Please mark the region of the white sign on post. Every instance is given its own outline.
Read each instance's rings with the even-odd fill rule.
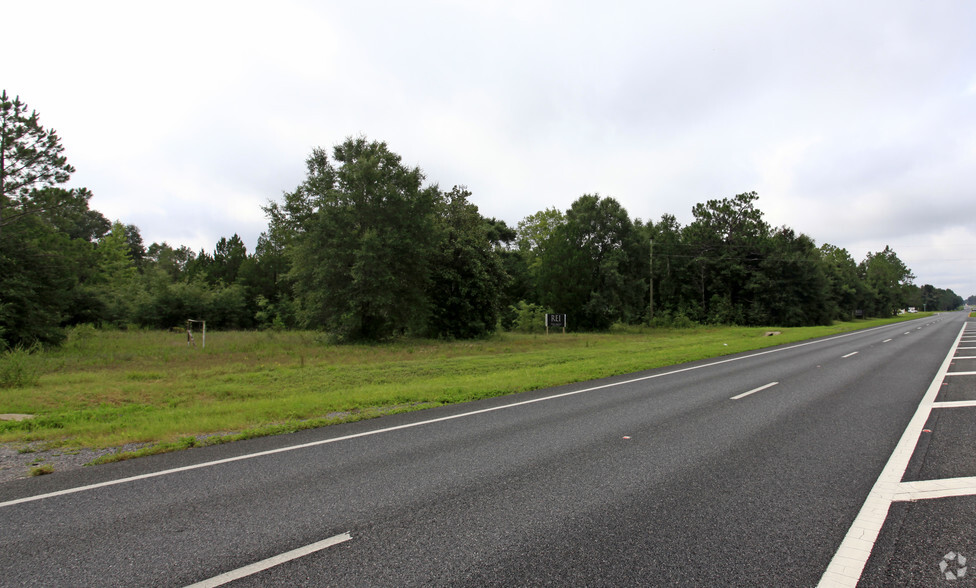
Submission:
[[[558,328],[562,328],[563,333],[565,333],[567,321],[567,314],[550,314],[546,313],[546,332],[549,333],[549,328],[550,326]]]

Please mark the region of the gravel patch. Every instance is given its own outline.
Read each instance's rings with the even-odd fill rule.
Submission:
[[[104,455],[137,450],[149,444],[130,444],[119,447],[100,449],[61,448],[49,449],[42,443],[0,443],[0,483],[18,479],[31,477],[30,472],[33,468],[48,466],[55,472],[62,472],[80,468],[94,460]]]

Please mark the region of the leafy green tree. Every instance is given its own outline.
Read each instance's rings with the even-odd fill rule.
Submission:
[[[99,211],[89,209],[89,201],[93,194],[86,188],[68,190],[60,187],[45,187],[32,192],[31,199],[39,207],[34,215],[41,218],[56,231],[64,234],[71,239],[78,239],[93,243],[102,238],[111,228],[111,224]]]
[[[87,244],[57,232],[39,216],[27,216],[0,234],[0,348],[21,346],[29,347],[36,343],[47,344],[59,344],[64,338],[62,325],[77,298],[78,267],[86,264]]]
[[[4,89],[0,95],[0,235],[6,226],[26,216],[38,214],[60,205],[60,200],[52,198],[37,198],[38,194],[50,197],[51,193],[38,192],[38,189],[67,182],[74,170],[63,154],[63,147],[55,131],[43,127],[36,112],[27,113],[29,107],[17,97],[11,100]]]
[[[140,286],[139,273],[132,258],[128,233],[125,225],[117,220],[112,226],[112,230],[98,242],[96,249],[96,273],[93,283],[104,308],[103,321],[116,326],[123,326],[131,322],[133,315],[133,306],[139,295]]]
[[[557,228],[566,223],[565,215],[556,208],[547,208],[525,218],[518,223],[516,233],[516,242],[518,249],[522,252],[530,271],[536,274],[541,263],[542,248],[546,242],[550,240]]]
[[[464,339],[484,336],[494,331],[499,319],[499,299],[507,277],[494,245],[494,240],[508,236],[496,221],[489,221],[480,215],[477,207],[468,201],[470,194],[465,188],[455,186],[450,192],[442,194],[436,208],[437,241],[431,259],[431,275],[428,298],[431,310],[427,326],[427,335]]]
[[[191,280],[187,279],[173,280],[163,266],[149,266],[144,273],[145,287],[134,302],[132,312],[132,322],[145,327],[163,329],[184,326],[187,319],[200,320],[207,316],[209,296],[209,286],[201,279]],[[212,327],[212,323],[207,324]]]
[[[859,275],[867,287],[872,314],[879,316],[893,316],[899,308],[904,308],[905,286],[911,285],[915,277],[911,271],[890,247],[886,246],[883,251],[876,253],[869,252],[864,260],[859,265]]]
[[[767,251],[748,285],[750,305],[746,312],[746,324],[771,325],[790,327],[829,324],[833,319],[828,302],[829,283],[824,271],[820,252],[811,238],[802,234],[797,234],[789,227],[782,227],[773,233],[767,242]]]
[[[285,194],[285,204],[274,209],[283,217],[272,222],[289,229],[291,267],[290,274],[303,325],[326,329],[342,339],[381,340],[409,331],[422,333],[429,313],[427,294],[429,267],[434,241],[434,212],[438,194],[437,187],[422,187],[424,176],[419,168],[408,168],[402,164],[400,156],[390,151],[385,143],[350,138],[333,149],[334,166],[323,149],[315,149],[307,162],[308,178],[291,194]]]
[[[517,230],[510,227],[503,221],[493,218],[488,220],[489,227],[488,237],[500,262],[506,278],[502,287],[498,301],[500,326],[505,329],[511,329],[516,316],[514,309],[518,302],[532,297],[534,293],[533,283],[525,257],[522,252],[516,245],[518,234]]]
[[[688,301],[693,294],[697,307],[696,320],[715,323],[742,324],[746,319],[746,311],[752,304],[747,286],[759,267],[770,231],[768,224],[762,218],[762,212],[754,205],[759,196],[753,191],[728,198],[696,204],[693,208],[694,221],[683,231],[682,241],[694,257],[690,267]]]
[[[959,309],[963,306],[964,302],[961,296],[958,295],[950,289],[941,290],[940,288],[938,300],[936,303],[936,310],[945,311],[951,311]]]
[[[196,255],[192,250],[185,246],[181,246],[175,249],[165,242],[159,243],[154,242],[146,249],[146,262],[148,266],[160,269],[168,275],[171,281],[178,281],[185,277],[188,264],[194,260]]]
[[[859,278],[857,264],[847,250],[829,244],[825,244],[820,247],[820,253],[823,269],[827,282],[826,302],[828,306],[828,310],[833,318],[839,320],[851,319],[858,308],[862,310],[866,291],[863,284]]]
[[[257,327],[282,329],[296,326],[294,306],[291,295],[290,284],[283,278],[288,270],[288,263],[283,247],[277,243],[265,232],[259,236],[254,255],[249,256],[242,262],[237,275],[236,283],[244,289],[250,315]]]
[[[570,324],[582,329],[605,329],[615,322],[635,322],[642,312],[646,289],[642,274],[643,265],[640,253],[639,236],[625,209],[615,199],[585,194],[575,201],[565,215],[565,222],[557,226],[550,236],[539,245],[540,252],[537,268],[541,303],[557,312],[570,314],[573,318]]]
[[[663,325],[667,318],[685,314],[685,304],[682,294],[689,280],[688,273],[688,263],[689,257],[682,239],[683,229],[673,214],[663,214],[658,223],[648,222],[645,226],[644,240],[653,241],[653,258],[649,263],[653,263],[654,297],[654,321],[661,316]],[[648,249],[648,256],[651,257],[650,243]]]

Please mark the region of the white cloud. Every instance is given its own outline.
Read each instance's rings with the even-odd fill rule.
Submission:
[[[291,0],[275,3],[179,0],[161,5],[102,0],[80,3],[65,0],[11,5],[4,12],[8,22],[43,22],[44,43],[36,43],[36,27],[7,27],[8,44],[36,48],[31,60],[6,60],[4,84],[40,112],[43,124],[57,129],[78,172],[71,182],[94,190],[93,205],[108,216],[139,225],[146,239],[211,248],[219,238],[238,232],[252,247],[265,222],[259,206],[301,182],[308,153],[360,133],[383,141],[444,188],[466,183],[483,213],[515,222],[550,205],[565,208],[584,192],[617,198],[633,216],[655,220],[667,212],[688,223],[693,204],[756,189],[766,218],[849,250],[857,257],[890,243],[917,274],[957,285],[962,296],[976,293],[973,261],[943,262],[956,249],[976,250],[971,176],[976,164],[976,84],[970,56],[976,53],[976,40],[970,31],[976,8],[963,3],[861,2],[786,3],[769,1],[676,3],[551,1],[469,3],[456,0],[329,2]]]

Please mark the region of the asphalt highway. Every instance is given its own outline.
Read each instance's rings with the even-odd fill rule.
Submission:
[[[270,438],[194,450],[0,484],[0,586],[28,586],[237,586],[647,586],[651,585],[813,586],[819,583],[967,319],[956,312],[839,336],[592,382]]]

